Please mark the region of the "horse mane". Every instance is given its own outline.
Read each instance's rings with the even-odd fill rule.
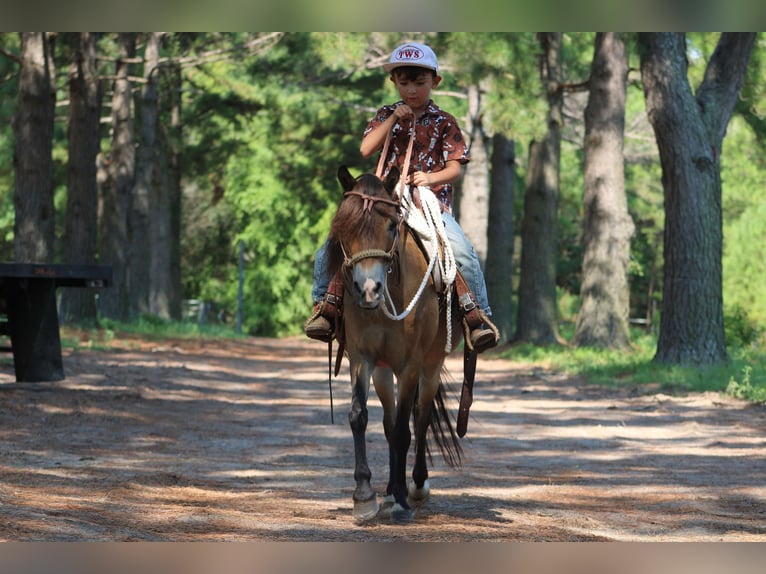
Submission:
[[[372,215],[372,210],[378,215],[387,219],[394,219],[397,215],[396,208],[390,204],[382,202],[376,202],[369,204],[361,197],[347,193],[351,189],[346,189],[337,211],[331,223],[327,253],[328,257],[328,272],[333,277],[343,264],[344,256],[341,246],[341,240],[349,242],[359,239],[364,240],[372,238],[376,231],[377,227],[380,223]],[[391,195],[387,189],[383,181],[373,174],[365,173],[357,178],[353,190],[370,196],[391,199]]]

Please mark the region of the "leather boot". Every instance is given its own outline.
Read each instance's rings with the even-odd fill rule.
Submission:
[[[471,330],[470,335],[471,343],[476,352],[480,353],[497,345],[498,341],[495,331],[487,325],[488,319],[478,327]]]
[[[331,282],[328,291],[324,296],[322,301],[315,304],[313,312],[307,321],[304,327],[305,334],[310,338],[324,342],[331,342],[335,336],[335,331],[336,323],[342,311],[342,303],[344,287],[342,282],[335,277]]]
[[[322,314],[324,311],[325,303],[324,299],[322,302],[315,304],[313,312],[304,327],[305,334],[310,338],[324,342],[329,342],[333,340],[334,336],[334,321],[332,322]]]
[[[467,345],[478,353],[482,352],[497,345],[499,338],[499,331],[477,306],[475,296],[468,286],[460,272],[457,272],[455,284],[460,308],[462,312]]]

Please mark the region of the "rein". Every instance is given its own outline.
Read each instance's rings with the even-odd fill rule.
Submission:
[[[403,166],[399,192],[399,197],[404,196],[405,184],[409,170],[415,137],[415,126],[416,118],[413,118],[412,128]],[[383,170],[387,157],[390,144],[392,137],[393,129],[387,133],[379,160],[377,166],[375,174],[378,178],[382,179]]]
[[[385,294],[382,308],[385,315],[391,320],[400,321],[407,317],[420,299],[434,270],[439,254],[436,238],[440,237],[447,253],[448,268],[455,267],[448,241],[441,226],[440,208],[434,196],[429,194],[433,200],[427,207],[419,199],[408,197],[406,181],[410,165],[416,132],[414,119],[406,152],[398,192],[398,202],[371,196],[360,192],[350,191],[346,195],[356,195],[364,199],[363,210],[371,212],[374,202],[379,201],[395,205],[402,211],[402,217],[407,219],[414,233],[413,209],[424,215],[419,218],[417,233],[433,242],[432,250],[428,254],[428,265],[420,284],[412,299],[400,314],[395,307],[389,292],[387,282],[384,286]],[[387,252],[379,249],[365,250],[349,257],[342,245],[346,266],[351,267],[359,261],[366,258],[375,257],[391,260],[399,235],[399,231],[391,250]],[[381,180],[392,137],[392,129],[386,135],[382,151],[377,166],[375,175]],[[448,316],[448,335],[445,350],[451,352],[451,324]],[[448,283],[454,279],[454,270],[447,269]],[[451,290],[447,288],[448,304],[448,314],[452,312],[449,306]]]
[[[444,231],[438,201],[432,193],[423,194],[419,191],[407,194],[406,180],[410,165],[414,144],[416,127],[414,119],[405,156],[398,194],[408,224],[411,230],[433,246],[428,255],[428,266],[417,291],[410,302],[400,314],[395,307],[388,291],[388,285],[384,285],[385,293],[383,311],[388,318],[396,321],[403,320],[414,308],[425,289],[429,278],[433,274],[436,263],[439,258],[439,239],[444,249],[444,260],[440,262],[440,269],[448,286],[453,283],[456,272],[456,265],[451,247]],[[452,327],[451,322],[451,288],[447,288],[447,340],[444,351],[451,352]],[[375,175],[381,179],[393,131],[387,133]]]

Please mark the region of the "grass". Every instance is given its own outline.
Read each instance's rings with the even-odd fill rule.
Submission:
[[[632,333],[633,348],[628,350],[602,350],[561,346],[540,347],[527,344],[518,345],[503,351],[500,356],[511,360],[532,363],[557,371],[582,377],[592,383],[616,387],[627,386],[632,387],[651,386],[669,394],[680,394],[710,391],[724,393],[753,402],[766,402],[766,350],[752,347],[741,347],[729,348],[730,361],[725,364],[710,366],[692,366],[668,365],[652,362],[656,349],[656,337],[638,329]]]
[[[194,322],[164,320],[152,317],[145,317],[132,322],[121,322],[108,319],[101,319],[98,327],[75,327],[61,326],[61,343],[63,347],[76,348],[108,349],[110,341],[120,338],[138,338],[149,341],[159,341],[169,339],[203,339],[240,338],[244,337],[229,326],[216,324],[200,325]]]

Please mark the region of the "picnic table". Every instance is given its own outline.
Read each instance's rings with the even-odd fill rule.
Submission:
[[[10,338],[11,346],[1,349],[13,353],[15,375],[18,382],[58,381],[65,378],[62,359],[56,293],[57,287],[109,287],[112,281],[112,269],[109,265],[61,264],[0,263],[0,333]]]

